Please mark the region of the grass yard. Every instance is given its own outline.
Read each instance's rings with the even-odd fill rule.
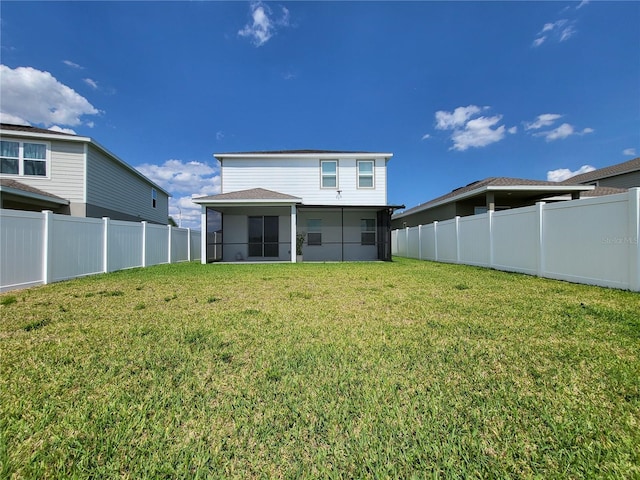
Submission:
[[[392,263],[233,265],[180,264],[124,271],[0,295],[0,478],[10,478],[569,478],[640,478],[640,294],[572,284],[464,266],[397,259]]]

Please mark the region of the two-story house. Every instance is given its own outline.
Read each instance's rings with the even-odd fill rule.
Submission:
[[[55,213],[83,217],[109,217],[114,220],[143,221],[160,224],[168,223],[168,192],[91,138],[34,127],[9,124],[0,124],[0,207],[5,209],[40,211],[46,209]]]
[[[391,260],[390,221],[393,210],[404,206],[387,205],[387,164],[393,154],[386,153],[348,152],[317,150],[280,151],[214,154],[220,163],[221,177],[221,194],[193,199],[202,207],[202,236],[203,263],[216,260],[229,261],[296,261],[296,240],[302,241],[302,253],[304,261],[346,261]]]

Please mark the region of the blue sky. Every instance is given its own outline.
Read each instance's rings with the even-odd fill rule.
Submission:
[[[490,175],[546,180],[626,161],[640,154],[640,2],[66,2],[1,2],[1,37],[0,108],[3,121],[69,130],[92,138],[172,192],[171,214],[188,226],[197,226],[197,211],[189,200],[192,194],[211,194],[219,192],[218,167],[212,153],[253,150],[314,149],[381,151],[395,154],[388,167],[388,202],[410,207]]]

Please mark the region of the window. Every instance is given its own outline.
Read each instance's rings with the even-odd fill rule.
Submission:
[[[321,161],[321,188],[329,188],[336,189],[338,185],[337,178],[337,165],[338,163],[335,159],[330,161]]]
[[[152,202],[152,207],[155,208],[157,207],[157,192],[155,188],[152,188],[151,192]]]
[[[375,223],[376,223],[375,219],[361,219],[361,245],[375,245],[376,238]]]
[[[374,188],[374,161],[357,161],[358,177],[358,188]]]
[[[252,257],[279,257],[279,216],[248,216],[249,225],[248,240],[249,238],[248,255]]]
[[[307,239],[307,243],[309,246],[316,245],[322,245],[322,219],[309,219],[307,225],[308,230]]]
[[[48,144],[2,140],[0,143],[0,173],[12,175],[31,176],[47,176]]]

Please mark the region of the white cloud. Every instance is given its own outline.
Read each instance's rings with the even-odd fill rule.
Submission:
[[[82,80],[88,85],[95,90],[96,88],[97,90],[98,86],[97,82],[89,78],[86,78]]]
[[[547,142],[552,141],[559,139],[564,139],[574,134],[574,127],[568,123],[564,123],[553,130],[537,133],[534,135],[544,137]]]
[[[89,103],[89,101],[67,86],[59,82],[48,72],[42,71],[29,67],[19,67],[12,69],[4,65],[0,65],[0,90],[2,94],[0,101],[0,110],[5,117],[20,119],[29,123],[43,124],[47,126],[55,125],[76,126],[82,123],[81,117],[85,115],[95,115],[100,112]]]
[[[557,42],[563,42],[574,36],[577,32],[575,27],[576,21],[567,19],[561,19],[554,22],[546,23],[538,33],[532,44],[534,48],[538,47],[548,40],[553,40]]]
[[[220,141],[220,140],[224,139],[225,135],[223,131],[217,131],[216,134],[216,140]]]
[[[69,60],[64,60],[63,63],[68,66],[72,68],[79,69],[83,69],[85,68],[76,63]]]
[[[516,134],[518,130],[517,126],[513,126],[507,130],[509,134]]]
[[[0,111],[0,122],[3,123],[19,125],[28,126],[30,125],[30,123],[21,117],[10,114]]]
[[[470,106],[456,108],[453,112],[439,111],[435,112],[436,124],[436,129],[443,130],[451,129],[463,126],[467,121],[470,118],[481,111],[480,107],[473,105],[468,105]]]
[[[473,118],[482,111],[490,108],[473,105],[468,106],[456,108],[453,112],[439,111],[435,113],[436,124],[435,128],[439,130],[452,130],[451,137],[453,143],[452,150],[464,151],[471,147],[483,147],[499,141],[505,138],[506,126],[497,124],[502,120],[502,115],[498,115],[489,117],[483,116]],[[513,127],[509,129],[509,133],[516,133],[517,128]]]
[[[48,130],[54,131],[62,133],[66,133],[76,135],[76,133],[73,129],[63,128],[57,125],[52,125],[54,126],[48,127]]]
[[[252,42],[256,47],[260,47],[270,40],[276,33],[278,27],[287,27],[290,25],[289,20],[290,16],[288,8],[281,7],[281,15],[276,18],[268,5],[259,1],[250,5],[251,13],[251,24],[247,23],[242,29],[238,31],[238,35],[250,38]]]
[[[546,113],[548,114],[543,114],[539,115],[534,122],[525,123],[525,130],[540,129],[540,128],[552,125],[556,120],[563,116],[559,114]]]
[[[635,156],[636,154],[636,149],[634,148],[628,148],[622,151],[623,155],[631,156]]]
[[[429,133],[427,133],[425,134],[421,137],[421,140],[426,140],[432,137],[431,136]]]
[[[576,10],[577,10],[589,4],[590,2],[590,0],[582,0],[579,5],[576,6]]]
[[[503,139],[505,135],[505,126],[503,125],[497,128],[491,129],[502,119],[502,115],[490,117],[481,117],[469,121],[465,126],[464,130],[457,130],[451,135],[454,142],[453,149],[460,151],[464,151],[471,147],[483,147],[499,141]]]
[[[569,169],[563,168],[547,172],[547,181],[560,182],[568,179],[574,176],[581,174],[590,172],[595,170],[595,167],[588,165],[584,165],[574,172]]]
[[[200,206],[193,204],[191,200],[192,196],[214,195],[220,192],[220,179],[219,170],[204,163],[195,161],[185,162],[178,160],[167,160],[162,165],[150,164],[143,164],[135,168],[173,195],[169,201],[169,215],[184,227],[200,228]]]
[[[561,139],[565,139],[573,135],[580,135],[580,136],[592,133],[594,132],[594,129],[587,127],[580,131],[576,131],[574,126],[568,123],[564,123],[556,128],[548,131],[544,131],[533,134],[535,136],[539,136],[544,138],[548,142]]]

